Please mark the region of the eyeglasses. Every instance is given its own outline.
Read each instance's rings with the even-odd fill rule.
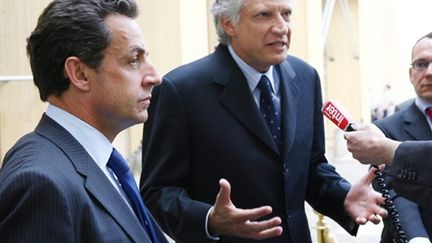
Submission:
[[[430,66],[428,65],[432,63],[432,61],[420,60],[418,60],[416,61],[411,64],[412,68],[416,70],[417,71],[422,71],[428,68]]]

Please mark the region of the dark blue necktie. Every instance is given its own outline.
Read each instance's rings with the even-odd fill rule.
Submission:
[[[155,227],[150,219],[149,214],[138,191],[138,188],[131,172],[126,162],[116,149],[113,149],[112,153],[108,161],[107,165],[115,174],[117,178],[121,185],[121,187],[125,193],[133,210],[141,223],[144,227],[154,243],[158,243],[156,234]]]
[[[262,75],[257,87],[260,91],[260,109],[263,116],[269,128],[275,142],[279,149],[281,149],[282,142],[281,135],[281,117],[280,112],[279,105],[272,94],[272,89],[270,81],[266,75]]]

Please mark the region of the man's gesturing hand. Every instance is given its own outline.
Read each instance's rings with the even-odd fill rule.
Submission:
[[[280,217],[276,217],[266,220],[258,220],[258,219],[271,213],[272,209],[269,205],[251,209],[244,209],[236,208],[232,202],[230,196],[231,190],[229,182],[224,179],[219,180],[220,190],[216,198],[215,204],[210,213],[209,220],[209,229],[212,235],[222,235],[238,237],[242,238],[261,239],[269,238],[278,236],[282,234],[281,220]]]
[[[375,169],[372,169],[355,184],[351,188],[346,197],[344,204],[345,209],[348,214],[355,220],[357,224],[364,224],[369,221],[377,225],[380,221],[380,218],[377,216],[386,217],[388,212],[380,206],[384,204],[384,198],[376,191],[372,190],[371,183],[375,176]]]

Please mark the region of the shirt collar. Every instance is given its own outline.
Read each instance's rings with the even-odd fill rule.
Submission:
[[[426,114],[425,111],[427,108],[432,106],[432,103],[430,103],[419,97],[416,97],[415,99],[415,103],[419,109],[424,113],[422,114]]]
[[[276,84],[275,86],[275,80],[273,76],[273,66],[270,66],[268,70],[264,73],[259,72],[255,69],[242,60],[235,52],[231,45],[232,44],[228,44],[228,49],[231,55],[245,76],[247,80],[250,90],[253,92],[256,88],[260,80],[262,75],[266,75],[269,79],[272,86],[272,88],[275,94],[279,93],[278,92],[278,88]]]
[[[59,124],[71,134],[84,148],[97,164],[101,168],[105,168],[112,151],[112,145],[106,137],[96,129],[77,117],[49,103],[46,113],[47,117],[48,116]]]

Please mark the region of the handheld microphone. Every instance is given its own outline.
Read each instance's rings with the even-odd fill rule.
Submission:
[[[407,243],[408,241],[400,223],[398,212],[392,200],[386,185],[383,174],[378,166],[373,165],[373,167],[377,169],[375,173],[378,186],[385,201],[385,205],[391,217],[392,217],[393,229],[395,231],[397,239],[393,239],[393,243]],[[343,115],[347,114],[343,108],[337,102],[328,100],[323,104],[322,113],[326,117],[342,130],[348,132],[357,130],[355,124],[350,117]]]
[[[331,121],[337,126],[344,131],[355,131],[355,123],[349,120],[353,120],[349,117],[345,116],[346,112],[345,111],[342,107],[337,104],[337,102],[328,100],[324,104],[322,110],[323,114]]]

